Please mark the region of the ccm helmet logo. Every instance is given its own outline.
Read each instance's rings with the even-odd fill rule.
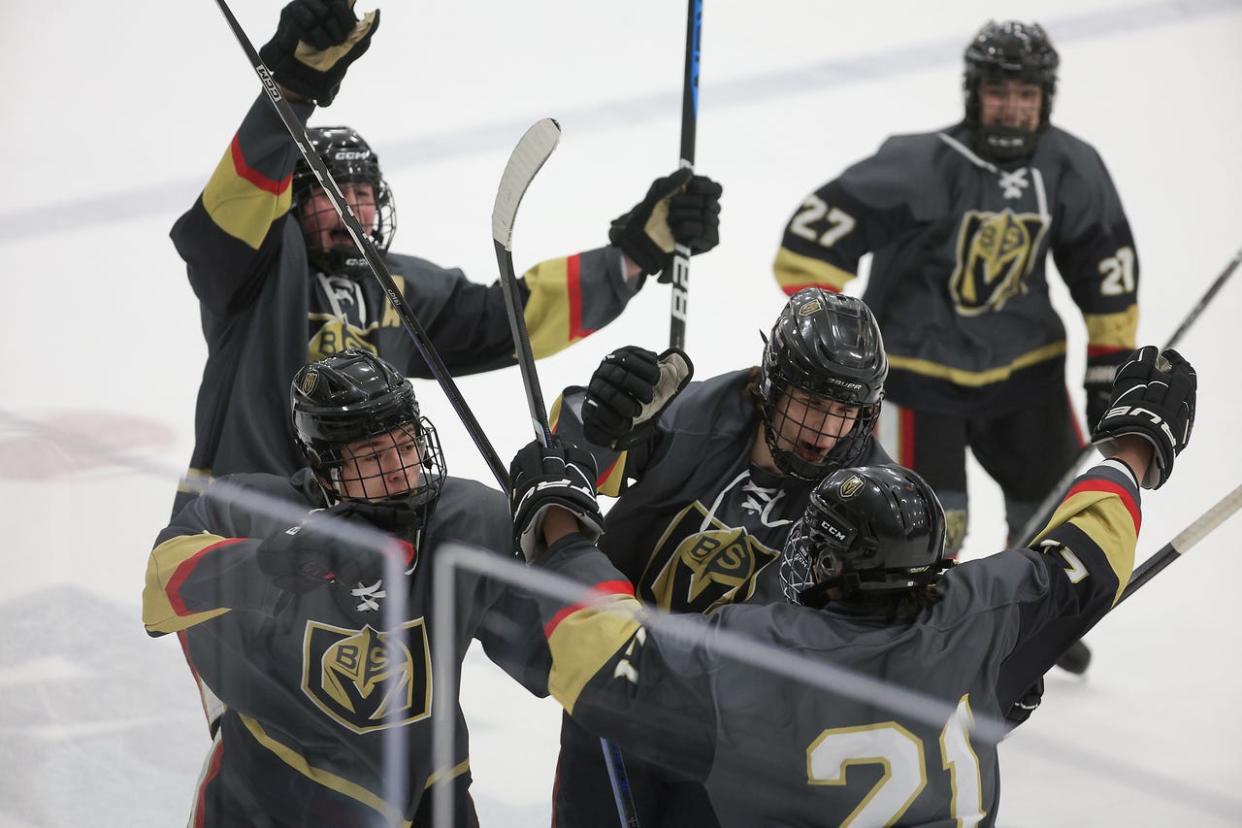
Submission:
[[[359,150],[349,151],[351,150],[342,150],[333,154],[333,161],[342,161],[363,160],[369,158],[371,154],[370,150],[365,151]]]

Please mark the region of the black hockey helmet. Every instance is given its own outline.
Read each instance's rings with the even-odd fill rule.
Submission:
[[[1028,156],[1034,149],[1037,134],[1011,127],[982,127],[979,86],[984,82],[1006,79],[1019,80],[1039,85],[1043,92],[1039,131],[1047,127],[1056,90],[1059,56],[1043,28],[1037,23],[1028,24],[1016,21],[997,22],[989,20],[976,34],[964,52],[965,69],[963,83],[967,124],[975,131],[976,149],[983,155],[1002,161]]]
[[[396,228],[395,200],[382,174],[377,156],[356,130],[343,126],[307,128],[312,146],[324,162],[333,179],[340,185],[352,183],[369,183],[374,195],[374,218],[369,229],[371,238],[380,250],[386,251],[390,245]],[[311,263],[325,273],[362,276],[370,272],[365,260],[343,229],[333,235],[332,244],[325,249],[319,234],[321,222],[336,225],[335,211],[328,205],[323,211],[309,212],[306,208],[313,190],[320,186],[313,171],[304,159],[299,159],[293,173],[292,186],[293,211],[302,227]]]
[[[364,349],[349,349],[302,367],[291,384],[291,409],[296,441],[331,502],[352,501],[392,506],[409,512],[410,523],[417,523],[440,494],[446,471],[435,428],[421,414],[411,383],[384,360]]]
[[[791,532],[783,551],[780,574],[786,597],[797,603],[820,605],[829,589],[840,588],[842,598],[906,591],[934,582],[948,563],[944,558],[945,522],[943,508],[930,486],[915,471],[894,465],[838,469],[814,488],[803,516]]]
[[[810,481],[822,478],[829,470],[857,462],[868,448],[883,398],[888,365],[879,326],[864,301],[816,287],[803,289],[790,298],[765,343],[758,388],[766,441],[777,466],[787,474]],[[819,415],[816,422],[805,416],[791,420],[790,404],[795,392],[823,403],[834,403],[859,409],[852,422]],[[826,435],[838,438],[826,457],[811,461],[799,454],[800,442],[813,443]],[[791,423],[799,427],[796,436],[790,433]],[[833,423],[842,432],[832,433]],[[812,418],[817,407],[810,408]]]

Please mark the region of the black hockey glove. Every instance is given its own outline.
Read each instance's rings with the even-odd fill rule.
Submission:
[[[1036,683],[1027,689],[1023,694],[1006,712],[1004,717],[1011,729],[1025,722],[1038,707],[1041,703],[1044,690],[1044,678],[1041,676]]]
[[[325,107],[331,105],[349,65],[367,51],[379,23],[379,10],[368,12],[359,22],[353,12],[354,0],[294,0],[282,9],[276,33],[260,50],[260,57],[278,83],[290,91]]]
[[[1087,365],[1084,381],[1084,387],[1086,394],[1086,419],[1089,433],[1093,432],[1104,414],[1110,406],[1114,379],[1118,368],[1129,359],[1130,354],[1126,352],[1116,352],[1107,354],[1087,357]]]
[[[281,589],[296,594],[302,594],[335,581],[350,586],[374,583],[382,578],[385,556],[389,554],[400,555],[405,570],[412,560],[411,550],[392,536],[378,530],[357,507],[366,505],[347,502],[309,516],[304,522],[265,539],[257,549],[257,562],[261,570]]]
[[[581,533],[594,542],[602,533],[603,518],[595,498],[596,465],[592,456],[582,448],[566,445],[554,437],[553,445],[545,448],[536,441],[529,444],[518,452],[510,467],[510,505],[514,523],[514,540],[528,562],[535,563],[548,550],[543,534],[543,524],[548,510],[555,506],[567,510],[579,521]]]
[[[709,251],[719,243],[719,224],[721,185],[704,176],[696,176],[688,169],[683,168],[669,176],[656,179],[643,200],[630,211],[612,222],[609,233],[610,242],[619,248],[647,274],[661,273],[660,282],[671,281],[671,258],[676,243],[688,245],[693,255]]]
[[[1093,433],[1092,440],[1106,457],[1115,454],[1115,439],[1128,434],[1141,436],[1154,446],[1154,457],[1141,484],[1146,488],[1159,488],[1171,476],[1175,458],[1188,444],[1193,426],[1195,412],[1197,380],[1193,367],[1173,349],[1160,353],[1155,346],[1146,346],[1135,351],[1117,373],[1110,404]]]
[[[634,346],[627,346],[608,354],[591,377],[582,413],[584,435],[591,443],[617,450],[623,450],[643,440],[655,425],[660,415],[689,382],[693,374],[693,366],[688,356],[680,349],[670,348],[658,356],[653,352]]]

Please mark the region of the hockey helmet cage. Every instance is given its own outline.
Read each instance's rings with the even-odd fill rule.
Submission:
[[[312,146],[338,185],[365,183],[371,184],[374,199],[374,219],[369,227],[364,226],[377,248],[385,252],[390,246],[396,227],[395,200],[381,170],[378,157],[357,131],[348,126],[310,127],[307,131]],[[325,210],[312,212],[307,208],[312,194],[320,185],[313,171],[305,159],[299,158],[292,177],[292,209],[302,227],[311,264],[327,274],[363,276],[370,272],[368,265],[351,240],[342,236],[339,242],[326,249],[320,244],[318,232],[321,220],[336,223],[335,210],[325,205]]]
[[[883,399],[888,363],[879,327],[869,307],[860,299],[813,287],[801,290],[789,299],[765,343],[758,388],[766,441],[777,466],[788,475],[816,481],[832,469],[858,462],[867,450]],[[794,390],[859,409],[851,430],[841,436],[823,461],[814,463],[800,457],[780,436],[787,417],[790,393]]]
[[[1037,23],[988,21],[976,34],[963,53],[965,66],[963,84],[967,125],[974,131],[976,148],[981,154],[999,161],[1028,157],[1034,150],[1037,134],[1048,126],[1057,83],[1059,57],[1044,29]],[[981,106],[979,94],[980,83],[999,79],[1012,79],[1037,84],[1043,92],[1039,126],[1036,133],[1012,127],[983,127],[981,123]]]
[[[447,474],[436,431],[420,411],[411,383],[383,359],[363,349],[348,349],[300,368],[291,385],[291,410],[296,442],[331,501],[384,502],[413,509],[429,507],[438,496]]]
[[[780,574],[786,597],[797,603],[817,603],[830,588],[840,588],[842,597],[909,590],[934,582],[948,563],[944,557],[945,519],[942,506],[930,486],[916,472],[894,464],[840,469],[829,475],[813,490],[802,518],[792,530],[783,552]]]

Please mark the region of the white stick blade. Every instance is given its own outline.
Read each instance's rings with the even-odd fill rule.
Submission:
[[[545,118],[538,121],[527,130],[511,154],[501,179],[492,214],[492,226],[493,238],[511,252],[512,231],[518,208],[523,197],[532,180],[556,148],[560,137],[560,126],[553,118]]]

